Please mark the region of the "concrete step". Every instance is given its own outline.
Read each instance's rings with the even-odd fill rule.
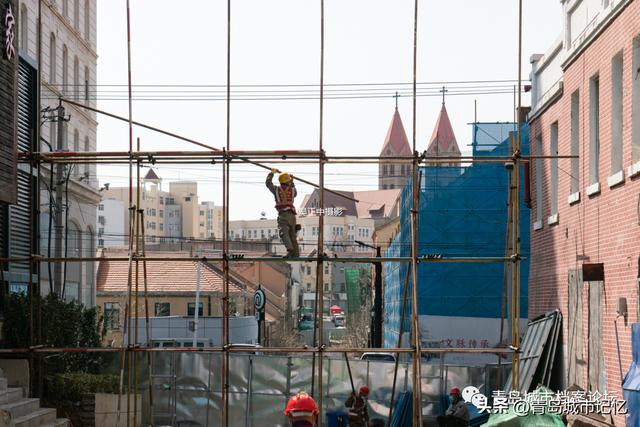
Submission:
[[[4,393],[0,393],[0,404],[2,404],[14,402],[19,400],[23,398],[23,393],[22,388],[8,388]]]
[[[0,406],[0,410],[4,410],[10,413],[13,420],[27,415],[39,409],[39,399],[35,398],[24,398],[13,402],[5,403]]]
[[[39,408],[30,413],[17,418],[15,416],[12,420],[11,427],[38,427],[44,424],[49,423],[55,422],[56,418],[56,409],[52,408]]]
[[[62,418],[58,418],[52,422],[48,422],[40,425],[39,427],[68,427],[70,426],[69,421],[68,419]]]

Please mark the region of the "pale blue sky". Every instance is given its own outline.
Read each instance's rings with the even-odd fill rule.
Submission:
[[[131,0],[133,82],[137,85],[224,85],[226,81],[226,1],[187,0],[180,2],[164,0]],[[469,0],[421,1],[419,7],[418,82],[485,80],[508,80],[517,78],[517,0]],[[319,0],[236,0],[232,1],[232,84],[316,84],[319,80]],[[413,0],[325,0],[325,83],[355,83],[412,82]],[[236,101],[232,103],[231,149],[315,149],[318,145],[318,100],[276,101]],[[393,85],[384,98],[325,100],[324,147],[329,154],[378,154],[394,110]],[[225,143],[225,101],[134,101],[133,119],[163,128],[221,148]],[[98,2],[98,85],[127,83],[125,0]],[[528,80],[530,54],[543,53],[560,34],[562,18],[560,0],[524,0],[523,78]],[[474,117],[474,98],[478,103],[479,121],[510,121],[513,117],[513,94],[451,96],[447,97],[447,107],[461,150],[468,150],[470,131],[468,124]],[[272,218],[275,214],[270,193],[263,187],[263,170],[248,166],[232,167],[231,219],[256,219],[263,210]],[[190,169],[174,165],[156,170],[165,179],[198,180],[201,199],[221,203],[221,169],[217,166],[201,165]],[[377,166],[327,166],[326,183],[333,188],[361,190],[377,188]],[[441,105],[440,97],[419,97],[417,105],[417,148],[425,150]],[[101,116],[98,131],[99,150],[126,150],[128,146],[127,125]],[[134,135],[142,137],[143,149],[191,149],[188,144],[137,128]],[[114,96],[120,100],[99,100],[99,108],[127,116],[126,87],[101,87],[103,97]],[[127,167],[100,166],[100,182],[125,186]],[[410,141],[412,119],[411,98],[399,99],[399,109]],[[317,182],[317,165],[291,165],[285,168]],[[299,186],[299,192],[309,192],[309,187]]]

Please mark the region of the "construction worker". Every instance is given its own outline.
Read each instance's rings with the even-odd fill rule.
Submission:
[[[305,392],[299,392],[298,394],[290,398],[285,409],[284,413],[288,418],[291,426],[296,427],[314,427],[317,425],[319,412],[315,400]]]
[[[299,248],[296,233],[296,210],[294,204],[294,199],[297,195],[297,191],[293,182],[293,177],[287,173],[280,173],[279,178],[280,185],[276,187],[272,181],[274,174],[278,171],[271,168],[271,172],[267,175],[266,182],[267,187],[275,197],[276,207],[278,214],[277,222],[279,230],[279,235],[287,251],[286,257],[299,257]]]
[[[451,403],[444,416],[438,416],[437,421],[440,427],[463,427],[468,426],[470,417],[466,402],[462,399],[460,389],[454,386],[450,391]]]
[[[361,386],[358,391],[358,395],[356,396],[355,392],[352,392],[349,398],[345,402],[345,406],[347,407],[348,411],[349,426],[360,427],[369,427],[369,418],[367,404],[367,398],[369,394],[369,388],[366,386]]]

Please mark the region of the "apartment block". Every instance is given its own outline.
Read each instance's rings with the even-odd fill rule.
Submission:
[[[529,116],[532,154],[557,157],[535,159],[531,164],[533,200],[531,215],[531,264],[529,288],[529,318],[559,307],[563,315],[561,387],[578,386],[585,390],[613,393],[622,396],[620,379],[631,362],[631,323],[640,320],[639,292],[640,240],[640,64],[640,1],[567,0],[563,2],[565,26],[561,35],[545,54],[532,56],[532,110]],[[620,299],[628,304],[628,321],[617,320]],[[615,424],[623,426],[624,420],[619,416]]]

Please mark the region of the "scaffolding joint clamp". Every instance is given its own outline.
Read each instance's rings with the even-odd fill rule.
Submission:
[[[522,259],[520,255],[520,254],[517,253],[510,256],[511,261],[515,263],[516,262],[520,261]]]

